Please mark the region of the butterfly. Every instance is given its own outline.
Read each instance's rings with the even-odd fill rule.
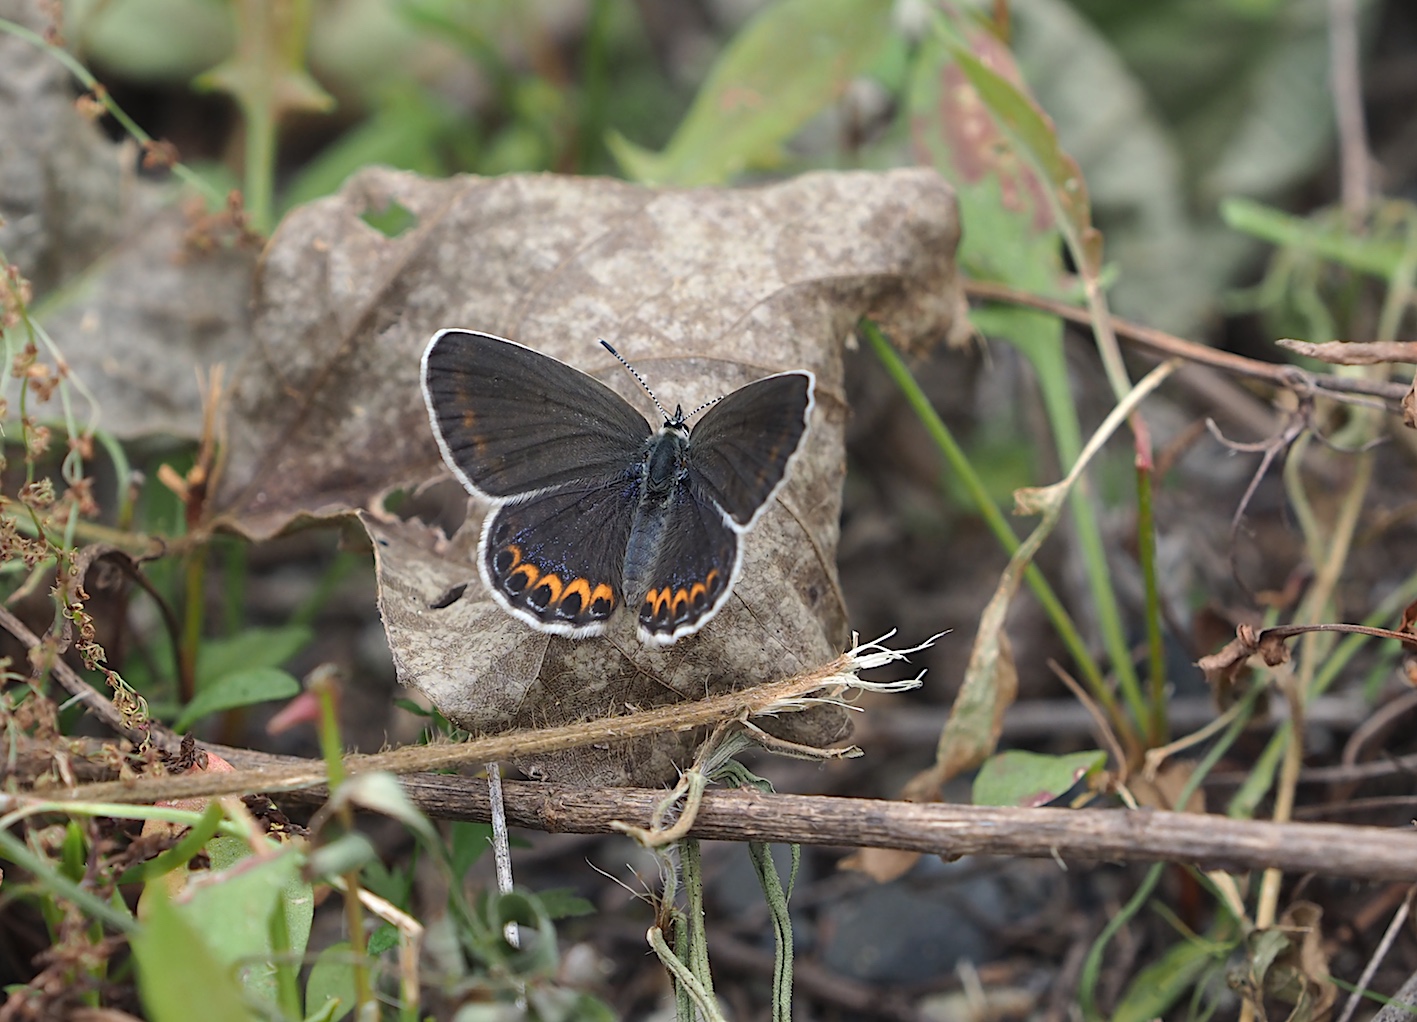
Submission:
[[[701,629],[721,609],[739,576],[743,559],[742,540],[780,488],[806,431],[814,405],[815,377],[807,370],[765,376],[686,415],[679,406],[671,416],[654,400],[663,420],[658,429],[608,386],[568,365],[516,342],[478,332],[445,328],[432,338],[422,357],[422,387],[434,436],[448,466],[469,492],[491,503],[476,555],[482,582],[501,608],[539,630],[576,639],[599,635],[622,604],[635,610],[641,642],[664,646]]]

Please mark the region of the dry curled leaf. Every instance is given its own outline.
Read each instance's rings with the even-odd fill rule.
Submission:
[[[374,541],[382,612],[399,674],[462,727],[481,733],[603,716],[773,680],[824,662],[842,649],[849,635],[834,565],[844,457],[841,345],[861,316],[870,315],[905,341],[947,333],[961,305],[952,259],[958,232],[953,194],[933,171],[812,175],[758,190],[654,190],[607,180],[535,176],[431,181],[398,171],[372,170],[359,175],[339,195],[293,212],[275,233],[260,270],[254,352],[234,381],[230,461],[218,501],[228,525],[254,536],[271,535],[300,515],[321,517],[363,507],[360,519]],[[470,500],[466,522],[443,516],[451,534],[379,511],[389,489],[445,477],[418,389],[419,357],[431,334],[447,326],[505,335],[593,374],[652,417],[645,395],[595,339],[608,338],[642,373],[665,405],[692,407],[775,371],[804,368],[817,374],[816,407],[787,484],[746,539],[743,572],[723,611],[699,633],[660,650],[643,646],[623,613],[603,639],[575,641],[539,633],[504,613],[482,590],[474,555],[485,506]],[[693,742],[677,737],[664,743],[610,744],[561,759],[520,764],[536,774],[656,784],[671,777]],[[819,744],[842,733],[841,719],[831,714],[794,715],[785,738]],[[392,238],[367,225],[362,215],[396,203],[412,215],[414,225]]]
[[[1221,650],[1200,659],[1197,663],[1216,696],[1218,702],[1222,707],[1229,706],[1240,676],[1252,655],[1260,654],[1267,665],[1273,667],[1288,661],[1289,652],[1283,641],[1290,636],[1284,630],[1276,629],[1256,630],[1252,625],[1242,624],[1237,627],[1236,637]]]
[[[1263,1013],[1264,998],[1271,997],[1293,1005],[1286,1022],[1324,1022],[1331,1017],[1338,991],[1332,979],[1321,930],[1322,909],[1312,902],[1298,901],[1289,907],[1274,927],[1255,931],[1246,938],[1247,962],[1244,970],[1232,975],[1231,982],[1243,995],[1260,1009],[1259,1017],[1270,1017]]]

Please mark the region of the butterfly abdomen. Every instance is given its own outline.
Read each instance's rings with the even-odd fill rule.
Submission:
[[[650,574],[657,560],[665,538],[668,516],[664,513],[684,479],[687,464],[686,441],[681,430],[663,429],[647,441],[648,450],[642,471],[640,493],[627,545],[623,569],[623,590],[628,606],[639,605],[649,587]]]

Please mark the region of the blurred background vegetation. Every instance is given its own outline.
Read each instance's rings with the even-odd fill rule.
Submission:
[[[1278,361],[1273,338],[1390,340],[1412,331],[1410,294],[1417,261],[1417,5],[1399,0],[1003,0],[975,5],[883,0],[74,0],[45,10],[57,43],[104,86],[85,95],[133,118],[100,120],[114,141],[144,135],[172,144],[185,169],[180,178],[135,153],[133,171],[179,198],[195,186],[216,210],[237,190],[250,228],[268,236],[286,210],[332,193],[362,167],[380,163],[433,176],[527,172],[612,175],[662,185],[741,184],[823,170],[933,165],[958,189],[964,230],[959,264],[969,279],[1081,304],[1089,283],[1103,283],[1110,312],[1220,348]],[[1115,444],[1093,473],[1099,500],[1076,503],[1072,547],[1046,564],[1082,623],[1083,639],[1068,651],[1099,695],[1104,666],[1132,704],[1111,719],[1132,752],[1165,742],[1166,652],[1177,691],[1202,691],[1190,663],[1233,632],[1233,619],[1208,635],[1187,615],[1241,599],[1223,562],[1231,516],[1247,478],[1224,450],[1173,478],[1156,527],[1142,517],[1133,448]],[[1006,555],[982,534],[972,500],[919,432],[902,431],[899,394],[876,366],[876,384],[849,373],[854,438],[840,561],[854,623],[867,635],[898,625],[911,643],[954,621],[971,627]],[[185,724],[212,717],[234,738],[231,708],[292,695],[298,685],[283,666],[319,662],[309,647],[329,644],[331,608],[361,559],[304,537],[301,598],[265,601],[266,583],[292,559],[219,538],[208,548],[214,585],[188,554],[148,566],[151,587],[188,612],[185,648],[138,642],[125,672],[161,714]],[[1075,459],[1085,428],[1116,400],[1092,353],[1068,356],[1059,319],[982,302],[970,311],[978,335],[998,340],[985,361],[945,352],[912,364],[934,405],[952,417],[982,491],[1002,502],[1015,487],[1051,481]],[[1084,982],[1089,1014],[1100,1000],[1139,1020],[1182,1007],[1193,985],[1224,1004],[1219,974],[1245,937],[1214,898],[1213,912],[1154,922],[1143,951],[1099,991],[1096,968]],[[1411,583],[1410,452],[1397,451],[1373,490],[1385,509],[1348,585],[1360,600],[1264,604],[1269,620],[1359,619]],[[1294,566],[1352,538],[1357,520],[1285,517],[1303,496],[1296,469],[1286,488],[1262,489],[1253,515],[1267,526],[1252,583],[1283,590]],[[182,485],[202,454],[159,442],[132,453],[151,473],[115,520],[138,533],[176,537],[185,529]],[[939,717],[932,733],[849,782],[852,792],[892,797],[932,752]],[[1158,537],[1180,615],[1166,622],[1129,573]],[[1229,810],[1234,816],[1263,812],[1283,750],[1271,741]],[[1039,695],[1056,641],[1037,617],[1020,642],[1025,687]],[[365,881],[402,904],[412,896],[414,865],[371,863]],[[1069,891],[1094,918],[1132,894],[1099,874]],[[336,646],[367,651],[374,601],[365,587]],[[1324,422],[1355,451],[1384,430],[1357,414],[1334,412]],[[1396,650],[1364,664],[1363,697],[1373,703],[1395,683]],[[1312,489],[1364,499],[1368,484],[1329,460]],[[953,696],[969,643],[929,654],[957,660],[923,698],[943,705]],[[1356,96],[1367,136],[1340,135],[1335,111]],[[1072,946],[1040,926],[1048,975]],[[1198,421],[1211,410],[1193,394],[1162,411]],[[1131,650],[1146,645],[1153,690],[1141,690]],[[1173,901],[1200,898],[1197,876],[1182,874]],[[460,832],[461,859],[474,860],[483,835]],[[123,447],[107,443],[117,479],[128,478]],[[196,691],[171,687],[183,656]],[[1349,30],[1355,63],[1333,71]],[[0,0],[0,15],[24,21],[18,0]],[[378,661],[383,696],[393,685],[391,665]],[[32,563],[10,571],[34,590]],[[898,928],[930,939],[927,919]],[[1098,260],[1088,227],[1106,239]],[[496,924],[480,936],[500,949]],[[380,227],[398,233],[398,209]],[[862,982],[893,982],[863,969]]]

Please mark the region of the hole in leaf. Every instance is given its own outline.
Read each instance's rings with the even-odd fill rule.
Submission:
[[[450,588],[433,600],[429,605],[430,609],[436,610],[445,609],[462,598],[466,588],[466,582]]]
[[[417,224],[417,215],[395,200],[391,201],[381,209],[367,208],[360,217],[364,222],[389,238],[395,238]]]

